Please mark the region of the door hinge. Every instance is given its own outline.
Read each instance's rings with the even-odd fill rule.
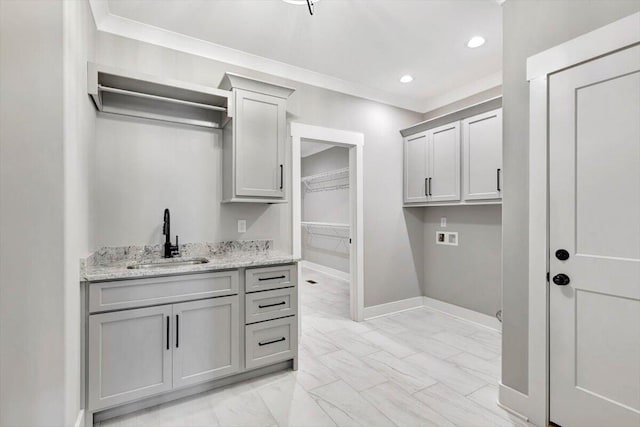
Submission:
[[[547,284],[550,280],[550,272],[546,272],[546,278]]]

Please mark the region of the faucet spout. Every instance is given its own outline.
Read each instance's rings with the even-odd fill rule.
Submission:
[[[170,213],[168,207],[164,211],[163,235],[165,235],[164,252],[163,254],[164,258],[171,258],[176,255],[179,255],[178,236],[176,236],[176,245],[172,245],[171,241],[170,228]]]

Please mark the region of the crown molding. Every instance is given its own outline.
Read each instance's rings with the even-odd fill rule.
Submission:
[[[348,81],[331,76],[245,52],[150,25],[111,14],[109,10],[108,0],[88,0],[99,31],[156,45],[256,71],[293,81],[334,91],[405,109],[423,114],[424,113],[494,87],[501,85],[501,72],[476,81],[443,95],[419,99],[392,94],[354,82]]]

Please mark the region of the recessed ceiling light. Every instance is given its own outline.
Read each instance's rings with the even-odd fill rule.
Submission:
[[[485,39],[483,37],[479,36],[474,36],[468,41],[467,46],[470,48],[476,48],[481,46],[485,43]]]
[[[413,81],[413,77],[410,75],[404,75],[400,78],[400,82],[403,83],[409,83]]]

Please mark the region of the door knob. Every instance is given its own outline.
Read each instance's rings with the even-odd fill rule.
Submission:
[[[564,261],[568,259],[569,259],[570,255],[568,251],[564,249],[558,249],[555,253],[556,258],[559,260]]]
[[[570,282],[570,278],[566,275],[561,273],[554,276],[553,279],[554,284],[558,285],[559,286],[565,286],[569,284]]]

